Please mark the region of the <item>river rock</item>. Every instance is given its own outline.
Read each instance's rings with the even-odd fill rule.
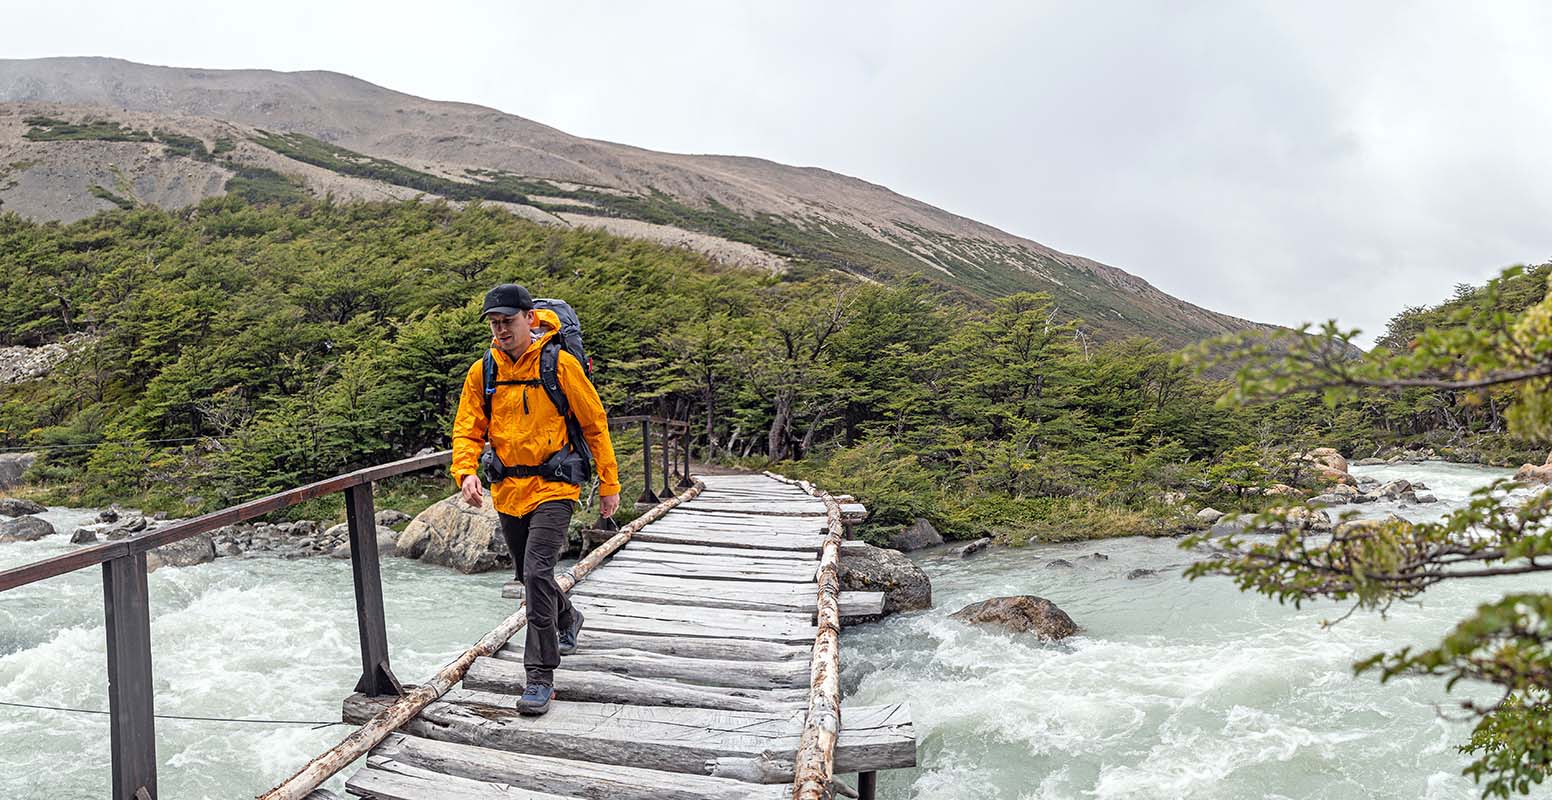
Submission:
[[[41,514],[47,511],[46,507],[35,502],[19,498],[0,498],[0,515],[15,517],[27,515]]]
[[[376,513],[376,526],[382,527],[391,528],[413,520],[409,515],[395,509],[384,509]]]
[[[1552,453],[1549,453],[1546,461],[1541,465],[1524,464],[1514,475],[1514,480],[1530,484],[1552,484]]]
[[[7,488],[20,484],[24,474],[33,464],[38,457],[38,453],[6,453],[0,455],[0,488]]]
[[[1307,503],[1312,506],[1322,507],[1342,505],[1346,504],[1350,502],[1350,498],[1334,493],[1326,493],[1309,499]]]
[[[853,546],[849,544],[841,553],[839,575],[842,587],[846,591],[880,591],[885,593],[884,614],[930,608],[932,604],[932,591],[929,577],[920,567],[898,551],[864,544]]]
[[[376,528],[377,548],[379,555],[391,555],[395,553],[396,539],[400,535],[390,528],[380,526]],[[351,547],[348,536],[348,526],[341,524],[325,532],[326,538],[337,528],[345,528],[345,539],[331,550],[330,554],[333,558],[346,559],[351,558]]]
[[[79,526],[72,532],[70,540],[72,544],[87,544],[94,543],[98,541],[96,534],[87,526]]]
[[[1424,493],[1415,495],[1415,502],[1419,504],[1429,504],[1438,502],[1437,498],[1434,494],[1428,493]]]
[[[993,598],[966,606],[949,616],[973,624],[997,625],[1013,633],[1032,632],[1045,639],[1054,641],[1063,639],[1079,632],[1079,628],[1069,616],[1053,603],[1043,598],[1027,595]]]
[[[201,533],[188,538],[152,549],[146,555],[148,572],[163,566],[185,567],[211,562],[217,557],[213,537],[208,533]]]
[[[47,521],[34,516],[20,516],[12,519],[0,521],[0,543],[4,543],[20,541],[35,541],[57,533],[52,524]]]
[[[1361,493],[1349,498],[1349,502],[1359,504],[1376,502],[1379,498],[1375,494]]]
[[[1195,518],[1199,521],[1209,525],[1215,524],[1224,516],[1224,512],[1219,511],[1211,507],[1205,507],[1196,513]]]
[[[1049,569],[1070,569],[1074,568],[1074,564],[1071,562],[1060,558],[1047,562],[1044,566]]]
[[[1127,573],[1125,577],[1129,580],[1134,580],[1157,575],[1158,571],[1154,569],[1144,568],[1136,568]]]
[[[991,537],[983,537],[961,547],[958,551],[957,555],[961,558],[967,558],[987,548],[993,541]]]
[[[1349,469],[1348,461],[1335,448],[1325,447],[1311,449],[1300,457],[1341,473],[1347,473]]]
[[[1294,507],[1280,510],[1284,517],[1284,524],[1272,526],[1274,530],[1285,530],[1291,528],[1303,528],[1317,532],[1331,531],[1332,527],[1330,516],[1325,511],[1303,507]]]
[[[1267,496],[1275,496],[1298,497],[1302,496],[1303,492],[1297,488],[1281,483],[1277,483],[1266,489],[1263,494]]]
[[[481,508],[474,508],[463,502],[460,494],[454,494],[432,505],[415,518],[398,537],[395,548],[396,555],[450,567],[467,574],[493,570],[510,559],[499,529],[499,518],[487,493]]]
[[[1362,492],[1353,484],[1340,483],[1331,487],[1328,493],[1345,498],[1349,500]]]
[[[910,525],[905,527],[891,538],[888,544],[890,548],[906,552],[944,544],[942,537],[926,519],[918,518]]]
[[[1384,484],[1373,492],[1386,499],[1397,499],[1411,490],[1411,486],[1410,482],[1404,479],[1397,479]]]

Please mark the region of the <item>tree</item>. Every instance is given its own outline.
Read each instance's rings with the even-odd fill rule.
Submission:
[[[1341,330],[1334,322],[1277,336],[1272,342],[1243,337],[1203,345],[1190,356],[1204,364],[1234,363],[1238,369],[1227,400],[1244,404],[1319,391],[1330,405],[1379,392],[1420,389],[1470,393],[1503,388],[1514,392],[1507,419],[1517,433],[1545,442],[1552,431],[1552,400],[1546,391],[1552,378],[1552,301],[1541,291],[1537,300],[1514,311],[1503,301],[1506,291],[1524,292],[1524,269],[1516,266],[1478,291],[1457,290],[1454,308],[1428,327],[1408,328],[1404,345],[1356,355],[1351,343],[1357,332]],[[1507,495],[1503,481],[1476,493],[1468,505],[1436,523],[1370,522],[1340,524],[1328,540],[1312,536],[1285,513],[1264,514],[1257,522],[1286,524],[1288,531],[1269,543],[1229,537],[1211,543],[1203,537],[1190,537],[1185,547],[1212,547],[1210,555],[1187,570],[1192,578],[1215,573],[1230,576],[1242,587],[1295,605],[1318,597],[1350,602],[1355,610],[1384,610],[1444,582],[1552,572],[1552,492],[1543,491],[1520,506]],[[1405,675],[1440,675],[1450,688],[1463,681],[1493,685],[1500,693],[1492,704],[1461,703],[1478,721],[1462,751],[1477,757],[1464,771],[1480,784],[1485,797],[1527,793],[1552,771],[1552,594],[1523,591],[1480,606],[1436,646],[1375,655],[1354,665],[1357,672],[1377,671],[1383,680]]]

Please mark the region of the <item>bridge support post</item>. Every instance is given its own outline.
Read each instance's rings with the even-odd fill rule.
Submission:
[[[693,485],[693,481],[690,471],[691,430],[689,417],[687,416],[684,429],[682,433],[681,450],[683,468],[681,472],[681,479],[677,485],[677,489],[686,489]]]
[[[877,782],[877,771],[867,771],[859,773],[858,788],[858,792],[859,800],[875,800],[876,796]]]
[[[644,473],[644,489],[637,501],[638,505],[654,506],[660,502],[659,498],[652,490],[653,481],[652,474],[652,455],[650,418],[644,416],[640,423],[643,442],[642,453]]]
[[[403,695],[403,689],[390,669],[382,593],[375,515],[371,482],[345,489],[352,568],[362,660],[362,675],[355,690],[371,696]]]
[[[116,800],[154,800],[157,796],[153,689],[152,685],[148,589],[145,553],[135,553],[103,562],[112,774],[112,797]]]
[[[665,418],[663,422],[663,437],[661,458],[663,483],[660,498],[673,497],[673,491],[670,485],[670,457],[672,449],[671,442],[671,433],[669,420]]]

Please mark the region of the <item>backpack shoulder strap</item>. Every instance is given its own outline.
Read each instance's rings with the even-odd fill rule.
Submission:
[[[563,418],[570,419],[569,402],[559,381],[558,368],[561,344],[553,337],[541,350],[540,360],[539,379],[545,393],[549,396],[557,411]]]
[[[498,384],[498,364],[491,350],[487,348],[484,355],[482,372],[483,386],[482,398],[483,402],[483,408],[487,426],[487,441],[489,438],[489,432],[491,420],[493,396]]]

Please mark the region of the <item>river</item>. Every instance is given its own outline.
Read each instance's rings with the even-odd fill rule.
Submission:
[[[847,630],[842,641],[850,703],[910,702],[920,742],[920,768],[881,775],[880,798],[1023,800],[1035,798],[1475,798],[1478,792],[1459,772],[1467,760],[1453,750],[1471,725],[1440,715],[1449,698],[1437,679],[1379,681],[1351,675],[1351,662],[1377,650],[1435,642],[1466,610],[1513,587],[1552,588],[1552,581],[1498,581],[1435,588],[1423,604],[1395,609],[1386,620],[1362,613],[1329,630],[1319,624],[1342,610],[1326,603],[1297,610],[1239,592],[1224,578],[1185,582],[1178,573],[1188,556],[1172,540],[1123,539],[990,552],[966,562],[932,553],[918,559],[934,580],[935,608]],[[191,569],[163,568],[150,576],[157,713],[174,715],[329,721],[359,671],[348,561],[223,558]],[[0,595],[0,702],[106,709],[100,572],[88,570]],[[253,797],[343,735],[344,727],[158,720],[161,795],[176,799]],[[498,598],[501,573],[467,576],[401,559],[385,559],[383,568],[393,665],[401,680],[420,681],[478,638],[511,608]],[[0,706],[0,797],[101,798],[108,792],[106,717]],[[992,596],[1028,593],[1054,600],[1085,629],[1080,635],[1053,646],[968,627],[946,616],[966,604]],[[1424,480],[1442,502],[1399,510],[1411,519],[1440,515],[1505,470],[1432,463],[1354,469],[1354,473]],[[0,546],[0,566],[11,566],[69,550],[64,536]],[[85,518],[82,512],[59,509],[45,515],[66,533]],[[1369,517],[1397,509],[1390,503],[1360,507]],[[1126,579],[1137,567],[1160,570],[1157,576]],[[1046,567],[1058,557],[1074,563],[1072,570]]]

